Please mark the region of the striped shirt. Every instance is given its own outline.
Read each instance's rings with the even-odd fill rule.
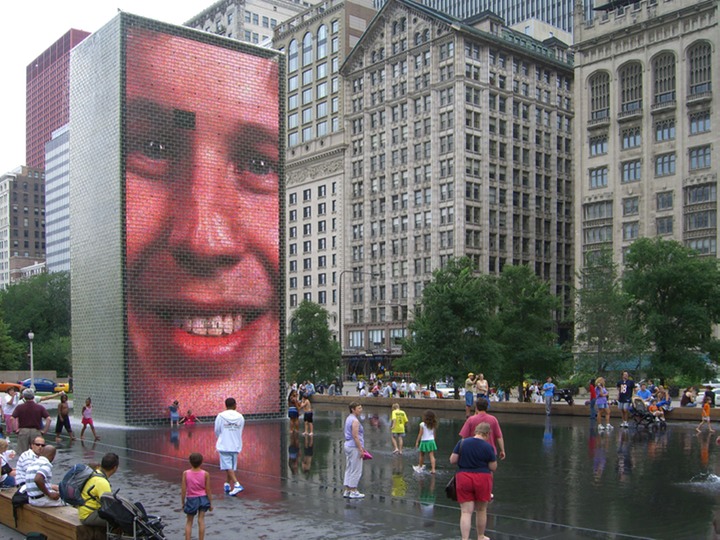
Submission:
[[[16,475],[15,477],[17,485],[20,485],[26,481],[26,473],[28,466],[36,460],[37,460],[38,456],[31,448],[20,455],[17,462],[16,467]]]
[[[41,456],[28,466],[26,474],[26,490],[29,498],[36,498],[46,494],[39,488],[35,482],[35,476],[39,473],[44,477],[47,491],[48,489],[49,492],[52,475],[52,463],[45,457]]]

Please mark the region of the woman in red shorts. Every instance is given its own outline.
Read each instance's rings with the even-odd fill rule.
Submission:
[[[462,539],[469,540],[472,523],[472,513],[476,513],[477,540],[490,540],[484,535],[487,521],[487,506],[491,498],[493,482],[493,473],[497,468],[497,462],[495,452],[488,441],[491,435],[491,428],[488,423],[482,422],[476,426],[474,437],[461,440],[454,449],[449,462],[458,465],[459,469],[456,478],[457,499],[460,504],[461,513],[460,524]]]

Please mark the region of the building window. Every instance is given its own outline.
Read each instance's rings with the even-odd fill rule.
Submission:
[[[689,69],[690,95],[696,95],[711,91],[711,44],[704,42],[695,45],[688,51]]]
[[[711,229],[716,227],[716,210],[707,210],[705,211],[689,213],[685,215],[685,231],[690,231],[706,229]]]
[[[321,25],[318,29],[317,38],[317,45],[316,56],[318,60],[325,58],[327,55],[327,28],[325,25]]]
[[[676,157],[674,153],[670,153],[661,155],[655,157],[655,176],[659,177],[671,175],[675,174],[676,168]]]
[[[689,153],[690,163],[690,171],[701,169],[705,169],[711,167],[711,149],[709,145],[699,147],[691,148]]]
[[[640,63],[632,62],[621,68],[619,75],[620,81],[621,103],[621,112],[627,112],[635,111],[642,108],[642,67]]]
[[[623,129],[621,133],[622,139],[622,148],[626,149],[638,147],[641,145],[641,127],[630,127],[632,128]]]
[[[701,112],[690,114],[690,134],[693,135],[710,131],[710,111],[701,111]]]
[[[590,90],[591,120],[597,120],[609,117],[609,75],[603,72],[593,75],[590,80]]]
[[[292,40],[289,45],[288,50],[288,72],[292,73],[298,69],[298,45],[296,40]]]
[[[590,147],[590,156],[594,156],[607,154],[608,150],[608,135],[606,134],[594,137],[591,137],[589,141]]]
[[[639,197],[631,197],[623,199],[623,216],[637,215],[639,211]]]
[[[675,139],[675,118],[670,118],[672,119],[667,119],[656,122],[655,127],[655,136],[656,142],[666,141]]]
[[[657,211],[665,210],[669,210],[673,208],[673,191],[668,191],[656,194]]]
[[[671,53],[666,53],[659,56],[653,60],[654,98],[654,103],[657,104],[672,102],[676,100],[676,79],[675,68],[676,64],[674,55]]]
[[[667,216],[663,217],[656,218],[656,231],[658,235],[671,235],[673,232],[673,216]]]
[[[686,246],[696,251],[700,254],[717,254],[717,243],[716,238],[712,238],[704,238],[694,239],[686,241]]]
[[[623,241],[631,241],[637,239],[639,234],[639,222],[632,222],[628,223],[624,223],[622,227],[623,233]]]
[[[717,202],[716,189],[716,184],[705,184],[691,187],[685,189],[685,204],[695,204],[709,202]]]
[[[601,168],[590,169],[590,189],[595,189],[605,187],[607,186],[608,178],[608,167],[599,167]]]
[[[302,49],[302,65],[307,66],[311,64],[313,60],[312,48],[313,42],[313,38],[312,34],[308,32],[303,38]]]
[[[629,183],[633,182],[640,181],[641,177],[641,164],[640,160],[635,160],[631,161],[622,163],[622,183]]]

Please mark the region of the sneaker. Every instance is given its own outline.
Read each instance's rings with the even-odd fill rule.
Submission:
[[[598,431],[603,431],[605,430],[605,426],[601,424],[599,424],[598,427]]]
[[[365,495],[357,491],[350,491],[348,495],[348,498],[353,499],[361,499],[365,497]]]
[[[348,490],[344,490],[342,495],[344,499],[345,498],[348,498],[350,493],[350,491]]]
[[[229,493],[231,491],[231,487],[229,483],[224,483],[224,491],[225,493]]]
[[[233,489],[229,492],[229,496],[235,496],[244,490],[243,486],[236,482]]]
[[[425,468],[424,466],[415,465],[414,464],[413,469],[416,473],[420,473],[424,472]]]

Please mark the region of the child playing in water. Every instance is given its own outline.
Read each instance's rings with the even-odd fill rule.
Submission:
[[[95,440],[101,439],[97,435],[95,430],[93,421],[92,416],[92,407],[91,398],[89,397],[85,400],[85,404],[82,409],[82,429],[80,435],[81,440],[88,425],[91,429]]]
[[[204,540],[205,534],[205,524],[204,519],[206,511],[213,511],[212,498],[209,473],[201,468],[203,461],[203,456],[199,453],[191,453],[189,457],[189,461],[192,468],[183,472],[181,488],[181,501],[183,506],[183,510],[186,515],[185,540],[190,540],[192,531],[194,516],[198,514],[198,536],[199,540]]]
[[[179,402],[176,400],[168,407],[170,415],[170,425],[172,428],[174,424],[178,428],[180,418],[179,413]]]
[[[192,412],[189,408],[187,414],[180,419],[179,422],[180,424],[189,425],[193,425],[198,422],[199,422],[197,418]]]
[[[419,448],[419,462],[417,466],[413,466],[414,471],[419,473],[425,471],[424,460],[424,456],[427,452],[429,456],[431,467],[431,473],[435,474],[436,462],[434,453],[437,449],[435,439],[437,424],[437,419],[435,413],[430,410],[426,410],[423,414],[423,420],[420,425],[420,428],[416,442],[416,448]]]
[[[403,454],[403,445],[405,434],[405,425],[408,421],[406,413],[400,409],[400,405],[397,403],[392,404],[391,423],[391,435],[392,443],[394,447],[393,454]]]
[[[312,405],[307,395],[304,395],[301,400],[300,405],[300,411],[303,411],[304,436],[313,436],[313,416]]]
[[[699,425],[697,426],[696,430],[699,434],[701,432],[701,428],[703,424],[707,423],[709,433],[715,433],[711,426],[710,409],[710,398],[706,397],[703,401],[701,421]]]

